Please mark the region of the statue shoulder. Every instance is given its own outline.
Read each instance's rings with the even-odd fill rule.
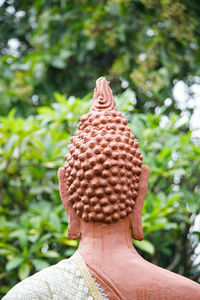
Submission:
[[[191,300],[195,300],[200,299],[200,284],[197,283],[185,277],[170,271],[166,270],[164,270],[166,275],[165,274],[166,282],[166,286],[167,284],[174,294],[174,298],[175,300],[177,296],[177,299],[186,300],[190,299]]]
[[[151,268],[149,268],[150,275],[149,284],[151,287],[154,286],[160,291],[164,291],[164,294],[169,295],[169,299],[194,300],[200,299],[200,284],[197,283],[191,280],[173,272],[164,269],[151,264]]]

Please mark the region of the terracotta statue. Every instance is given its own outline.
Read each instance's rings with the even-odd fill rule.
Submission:
[[[59,188],[62,201],[69,217],[68,236],[73,239],[80,238],[78,250],[69,260],[65,260],[54,266],[45,269],[23,281],[11,290],[4,299],[71,299],[103,299],[118,300],[148,299],[157,300],[168,299],[195,300],[200,299],[200,285],[175,273],[160,268],[144,260],[133,247],[132,237],[137,240],[143,240],[142,221],[142,209],[148,185],[149,167],[141,164],[143,159],[138,142],[127,127],[127,121],[120,112],[116,112],[116,106],[108,81],[102,77],[97,80],[90,112],[82,117],[78,126],[79,130],[75,136],[71,138],[71,143],[64,167],[59,169]],[[23,289],[25,297],[16,297],[18,291]],[[28,298],[29,293],[39,296],[37,298]],[[36,288],[30,288],[35,284]]]

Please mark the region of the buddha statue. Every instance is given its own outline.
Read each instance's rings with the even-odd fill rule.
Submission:
[[[24,280],[13,288],[3,299],[5,300],[54,299],[63,300],[61,299],[78,300],[82,299],[139,300],[165,300],[169,299],[194,300],[200,299],[200,285],[175,273],[165,270],[146,261],[137,253],[132,243],[132,237],[137,240],[143,240],[142,219],[142,209],[148,185],[149,167],[141,163],[143,159],[138,142],[127,126],[127,120],[117,110],[109,83],[105,78],[101,77],[97,80],[90,112],[82,116],[75,136],[71,138],[71,142],[64,167],[60,168],[58,172],[60,196],[69,217],[68,234],[71,239],[81,238],[78,249],[71,258],[64,260],[53,266],[47,268]]]

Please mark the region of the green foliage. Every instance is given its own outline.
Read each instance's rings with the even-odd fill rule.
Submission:
[[[98,0],[88,1],[70,0],[54,1],[39,0],[30,2],[22,1],[2,1],[0,12],[0,49],[1,53],[0,62],[0,98],[1,104],[0,113],[7,113],[13,105],[17,106],[19,112],[25,116],[35,111],[35,105],[48,105],[54,92],[59,90],[62,94],[79,96],[81,97],[93,89],[95,79],[100,76],[105,75],[111,80],[115,93],[121,92],[120,78],[127,80],[131,88],[135,90],[138,101],[137,105],[140,111],[151,111],[158,103],[162,105],[165,99],[172,96],[172,88],[176,79],[186,81],[190,86],[195,80],[195,76],[200,76],[200,65],[199,46],[200,41],[199,22],[200,6],[197,0],[185,0],[181,1],[165,0],[114,0],[108,1]]]
[[[15,110],[11,110],[8,116],[0,118],[1,135],[0,140],[0,178],[1,194],[0,217],[0,273],[1,283],[0,291],[3,295],[14,284],[39,270],[71,255],[76,249],[78,242],[70,240],[67,235],[67,229],[68,219],[60,200],[58,188],[57,169],[64,164],[64,157],[67,152],[67,144],[70,143],[69,137],[75,133],[77,124],[80,116],[88,111],[90,102],[88,96],[83,99],[72,97],[67,99],[58,93],[54,95],[56,100],[50,107],[42,106],[38,109],[38,114],[25,119],[15,116]],[[116,97],[119,110],[123,111],[129,120],[129,126],[140,142],[140,147],[144,156],[144,162],[150,166],[150,177],[149,188],[143,210],[143,224],[145,240],[141,242],[134,241],[135,245],[145,258],[167,268],[179,250],[176,245],[186,246],[189,242],[187,235],[182,238],[187,226],[186,233],[192,223],[190,217],[192,213],[197,215],[199,208],[199,196],[198,189],[199,185],[200,163],[199,147],[191,143],[191,132],[185,132],[176,126],[179,117],[174,113],[168,120],[163,129],[162,122],[162,114],[139,114],[131,104],[134,94],[130,89],[120,96]],[[178,264],[175,264],[173,270],[183,273],[189,277],[194,278],[190,257],[186,261],[187,249],[185,253],[181,248]],[[164,112],[164,106],[160,112]]]
[[[2,280],[6,277],[5,283],[1,288],[2,293],[11,285],[15,284],[18,279],[22,279],[34,272],[67,256],[72,254],[77,243],[68,239],[67,234],[67,217],[61,204],[58,190],[57,175],[57,170],[63,163],[63,159],[66,154],[66,148],[70,135],[74,133],[78,121],[81,113],[88,111],[89,104],[86,98],[84,102],[71,96],[68,100],[59,94],[55,94],[56,102],[52,104],[52,107],[39,107],[37,116],[24,119],[15,117],[15,110],[11,111],[7,118],[3,117],[0,118],[1,135],[0,140],[0,167],[1,171],[0,180],[1,191],[0,222],[0,232],[1,239],[0,248],[1,276]]]

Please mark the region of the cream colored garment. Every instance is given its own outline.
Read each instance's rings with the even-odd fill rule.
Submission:
[[[103,292],[103,291],[99,286],[94,280],[90,274],[88,269],[83,259],[78,251],[70,258],[62,261],[57,264],[50,267],[44,269],[34,275],[27,278],[12,288],[2,300],[108,300],[107,296]]]

